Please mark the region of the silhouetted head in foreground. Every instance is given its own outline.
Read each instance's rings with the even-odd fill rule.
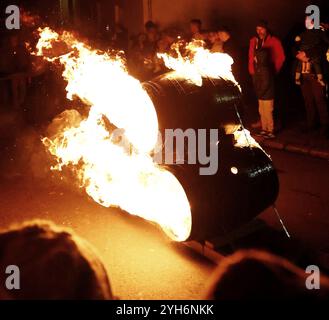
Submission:
[[[108,278],[104,266],[88,243],[71,232],[57,227],[50,223],[37,221],[25,224],[0,233],[0,299],[109,299],[113,298]],[[16,265],[20,271],[20,290],[8,290],[6,286],[6,279],[9,275],[4,272],[9,265]]]
[[[206,293],[206,299],[215,300],[278,300],[278,299],[311,301],[325,299],[329,299],[329,283],[328,278],[321,276],[320,281],[320,289],[309,290],[306,285],[307,278],[311,275],[287,260],[269,253],[255,250],[249,250],[245,251],[240,251],[222,260],[212,278]]]

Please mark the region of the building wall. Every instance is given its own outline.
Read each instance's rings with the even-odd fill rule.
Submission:
[[[128,30],[129,34],[130,35],[137,34],[142,31],[143,31],[143,27],[145,14],[144,9],[145,9],[144,2],[143,0],[122,0],[118,2],[118,3],[120,7],[120,21],[122,25]]]
[[[248,38],[253,34],[255,25],[259,19],[265,19],[269,21],[274,31],[282,37],[286,36],[289,31],[298,21],[302,21],[306,6],[310,3],[309,0],[213,0],[178,0],[174,1],[162,0],[152,0],[152,14],[153,18],[161,27],[178,26],[181,28],[188,28],[188,22],[193,18],[198,18],[202,20],[206,29],[215,27],[217,25],[226,25],[242,38]]]

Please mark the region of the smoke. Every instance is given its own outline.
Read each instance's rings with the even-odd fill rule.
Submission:
[[[46,153],[42,144],[40,141],[40,137],[36,130],[32,128],[22,128],[10,142],[2,149],[6,150],[3,161],[2,177],[6,179],[12,179],[22,177],[22,176],[38,178],[46,178],[49,174],[49,166],[50,160]]]

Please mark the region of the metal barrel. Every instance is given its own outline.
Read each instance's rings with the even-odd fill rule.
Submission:
[[[189,240],[195,240],[202,241],[227,234],[246,224],[275,202],[279,191],[279,183],[277,173],[270,158],[262,149],[249,146],[236,146],[233,134],[227,128],[238,127],[242,124],[238,113],[241,107],[241,97],[240,92],[236,85],[229,81],[222,80],[204,79],[201,87],[195,85],[184,79],[173,78],[171,74],[165,74],[143,84],[153,101],[158,117],[160,131],[180,128],[184,130],[191,128],[196,129],[220,129],[220,136],[217,144],[218,160],[218,171],[212,175],[200,175],[200,164],[165,164],[167,169],[171,171],[181,183],[187,195],[191,207],[192,217],[192,230]]]
[[[220,79],[214,79],[204,78],[202,86],[200,87],[185,79],[176,78],[172,72],[162,75],[150,81],[142,83],[154,103],[158,116],[160,130],[174,128],[180,128],[184,129],[193,128],[203,128],[208,129],[213,128],[217,128],[224,132],[226,128],[235,127],[240,125],[240,121],[237,114],[237,109],[241,114],[241,94],[239,89],[233,82]]]

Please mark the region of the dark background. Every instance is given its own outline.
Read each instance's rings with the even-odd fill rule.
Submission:
[[[303,114],[303,103],[299,89],[293,82],[295,58],[292,53],[292,48],[296,35],[303,30],[305,9],[310,4],[319,5],[321,13],[321,21],[328,21],[329,9],[329,1],[323,0],[312,1],[306,0],[263,0],[178,0],[174,1],[160,0],[98,0],[94,1],[72,0],[45,0],[41,1],[25,0],[16,1],[5,0],[0,3],[0,36],[12,31],[5,30],[5,7],[10,4],[15,4],[40,16],[39,24],[49,25],[57,29],[75,30],[92,41],[100,38],[106,42],[116,30],[116,26],[120,25],[127,33],[127,40],[144,30],[144,23],[151,19],[158,24],[160,30],[174,27],[184,33],[188,31],[189,21],[193,18],[201,19],[205,30],[213,29],[224,24],[230,29],[236,52],[234,69],[238,72],[234,75],[242,86],[247,115],[257,115],[257,104],[247,66],[249,39],[254,35],[256,23],[261,19],[267,20],[273,33],[282,40],[287,58],[277,82],[276,116],[279,129],[286,127],[290,120]],[[123,48],[130,47],[128,43]]]

